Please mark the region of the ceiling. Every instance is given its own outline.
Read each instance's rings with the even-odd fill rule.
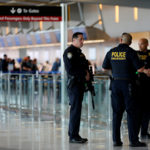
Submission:
[[[124,6],[133,7],[137,6],[135,7],[146,8],[150,8],[150,0],[0,0],[0,5],[34,5],[38,6],[51,5],[59,5],[61,3],[72,3],[76,2],[93,3],[100,3],[106,5],[117,5]]]
[[[47,6],[60,5],[60,3],[65,3],[69,4],[73,7],[70,7],[72,11],[77,12],[72,15],[77,16],[78,16],[79,20],[75,20],[74,18],[74,21],[79,21],[79,24],[83,21],[79,19],[81,19],[78,14],[80,14],[78,8],[74,11],[75,6],[79,4],[78,2],[92,4],[90,3],[96,4],[111,5],[115,5],[131,7],[148,8],[150,9],[150,0],[0,0],[0,6]],[[7,34],[13,34],[16,27],[17,28],[18,26],[18,33],[24,33],[32,31],[36,32],[36,30],[39,30],[39,25],[36,26],[36,23],[30,22],[0,22],[0,31],[0,35],[6,35],[5,30],[5,28],[9,27],[10,29],[9,33]],[[52,23],[51,23],[46,26],[46,30],[51,29],[53,29],[55,25]],[[74,5],[72,5],[70,4],[76,4]],[[1,27],[4,27],[4,29],[2,28]],[[90,11],[89,13],[91,13]],[[95,23],[95,20],[94,21]]]

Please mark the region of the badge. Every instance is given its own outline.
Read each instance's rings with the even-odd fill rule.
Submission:
[[[81,54],[80,57],[84,57],[85,59],[85,55],[83,54]]]
[[[71,59],[72,57],[72,53],[68,52],[67,55],[68,59]]]

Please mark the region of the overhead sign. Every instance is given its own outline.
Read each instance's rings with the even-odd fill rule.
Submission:
[[[61,13],[61,7],[52,6],[39,6],[41,7],[33,6],[4,6],[0,6],[0,21],[5,21],[14,22],[23,21],[27,22],[32,21],[55,21],[57,22],[62,20]]]

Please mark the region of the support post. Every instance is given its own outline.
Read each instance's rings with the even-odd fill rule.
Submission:
[[[66,77],[64,65],[63,59],[63,55],[64,51],[67,47],[67,37],[68,33],[67,28],[67,5],[66,3],[62,3],[61,5],[62,13],[61,30],[61,107],[62,115],[62,119],[64,119],[64,113],[65,109],[64,108],[65,104],[65,100],[67,96],[66,97],[67,93],[66,95],[65,84],[66,82],[65,81]]]

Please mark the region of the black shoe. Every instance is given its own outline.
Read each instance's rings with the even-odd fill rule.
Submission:
[[[78,143],[82,144],[86,142],[86,141],[80,138],[70,138],[69,141],[71,143]]]
[[[122,146],[123,145],[122,141],[116,141],[118,142],[114,142],[113,145],[114,146]]]
[[[130,143],[130,145],[128,146],[135,147],[146,147],[147,146],[146,143],[138,141],[134,143]]]
[[[141,135],[141,138],[144,139],[150,139],[150,134],[148,133],[144,135]]]
[[[76,137],[86,142],[89,140],[87,138],[83,138],[79,135]]]

